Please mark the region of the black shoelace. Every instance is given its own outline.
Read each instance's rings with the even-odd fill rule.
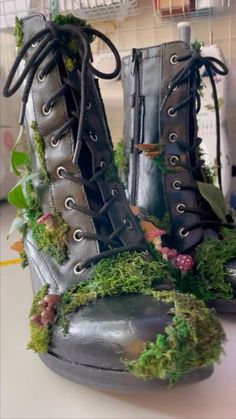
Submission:
[[[77,137],[73,158],[73,163],[78,164],[81,147],[81,143],[83,140],[86,101],[87,80],[89,72],[96,76],[105,79],[111,79],[115,77],[120,73],[121,63],[118,52],[112,42],[103,34],[95,29],[87,27],[80,28],[72,25],[58,25],[53,22],[47,22],[45,28],[34,35],[30,40],[25,43],[17,56],[8,76],[3,91],[3,95],[8,97],[14,94],[26,79],[22,97],[22,104],[19,122],[23,127],[25,116],[26,106],[33,81],[36,75],[41,82],[53,69],[57,64],[57,55],[66,56],[73,60],[76,68],[80,74],[80,86],[66,77],[63,78],[63,86],[44,104],[44,113],[49,113],[51,108],[65,95],[67,89],[71,89],[80,94],[80,107],[79,112],[71,111],[71,117],[53,136],[53,143],[56,144],[76,122],[78,124]],[[110,248],[77,264],[74,269],[75,273],[79,274],[88,266],[94,262],[106,257],[126,251],[139,250],[146,250],[145,245],[121,246],[118,239],[123,231],[128,228],[132,228],[132,222],[125,218],[123,224],[112,232],[108,237],[106,235],[84,232],[78,229],[74,233],[74,239],[79,241],[85,238],[91,240],[96,240],[101,242]],[[101,72],[92,66],[90,62],[92,55],[90,45],[89,36],[96,36],[103,40],[109,47],[114,55],[116,63],[116,67],[114,71],[108,74]],[[72,198],[68,198],[66,204],[68,208],[82,212],[99,221],[105,221],[105,216],[111,206],[115,200],[119,199],[119,194],[117,190],[113,189],[111,197],[102,207],[98,212],[89,209],[76,204]],[[104,173],[111,162],[101,162],[101,168],[89,179],[73,175],[67,172],[64,167],[58,168],[58,176],[81,184],[92,190],[97,191],[96,182]],[[21,62],[27,53],[28,49],[33,46],[36,46],[36,50],[27,61],[23,70],[18,79],[13,83],[14,78]],[[51,60],[46,64],[39,74],[38,69],[43,60],[53,51],[54,54]],[[68,48],[68,40],[72,39],[76,41],[77,51],[75,52]]]
[[[201,84],[200,68],[204,66],[211,82],[216,120],[216,157],[218,181],[221,190],[222,189],[221,170],[221,158],[220,135],[220,121],[218,100],[216,87],[214,79],[214,74],[225,75],[229,72],[224,63],[218,59],[213,57],[203,57],[197,51],[192,51],[189,55],[175,57],[176,62],[187,61],[186,66],[178,72],[169,85],[167,93],[162,104],[162,109],[173,90],[190,79],[190,93],[188,97],[173,107],[169,109],[170,114],[174,115],[181,109],[190,103],[194,102],[196,106],[196,113],[199,112],[201,105],[200,93],[199,92]],[[176,137],[175,141],[184,151],[189,152],[189,155],[193,157],[194,165],[188,164],[181,162],[178,156],[172,156],[172,165],[177,165],[192,172],[194,176],[206,162],[195,155],[203,139],[199,138],[194,140],[193,144],[187,144],[180,138]],[[234,228],[233,224],[226,222],[222,222],[214,218],[212,213],[212,219],[209,219],[209,212],[201,210],[200,208],[192,208],[180,203],[183,208],[179,208],[179,212],[189,212],[199,214],[202,220],[198,223],[194,223],[188,226],[187,230],[183,229],[183,236],[188,234],[188,232],[199,227],[207,228],[210,227],[225,227]],[[198,188],[191,185],[186,185],[179,182],[178,189],[189,190],[194,190],[198,195]],[[200,196],[197,202],[203,200]]]

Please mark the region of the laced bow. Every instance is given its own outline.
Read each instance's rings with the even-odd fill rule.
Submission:
[[[43,61],[52,51],[56,51],[56,54],[63,54],[74,60],[76,65],[80,68],[80,75],[81,79],[80,92],[81,99],[79,113],[74,116],[79,118],[76,144],[73,159],[74,164],[78,161],[79,150],[83,132],[86,100],[87,76],[89,72],[103,79],[111,79],[116,77],[120,73],[121,65],[120,57],[114,45],[104,34],[93,28],[85,27],[81,28],[73,25],[64,25],[60,26],[53,22],[45,22],[46,27],[34,35],[25,43],[17,56],[8,76],[2,93],[6,97],[13,95],[20,87],[25,80],[26,81],[22,96],[22,103],[19,121],[19,124],[23,126],[24,122],[26,106],[33,81],[36,73],[40,65]],[[96,36],[103,40],[108,45],[115,57],[116,67],[113,72],[107,74],[100,71],[93,67],[90,61],[92,56],[90,47],[89,36]],[[49,110],[56,102],[60,96],[64,95],[67,86],[72,87],[69,78],[63,78],[64,85],[45,105],[45,111]],[[31,55],[18,79],[13,84],[13,80],[21,62],[27,53],[29,48],[38,43],[39,44],[34,53]],[[53,68],[56,64],[55,55],[46,65],[40,77],[45,77]],[[67,47],[65,39],[73,39],[76,43],[78,51],[74,52]],[[73,121],[69,121],[71,126]]]

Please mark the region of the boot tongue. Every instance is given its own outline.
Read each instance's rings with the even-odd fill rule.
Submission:
[[[22,25],[23,35],[23,42],[24,44],[31,39],[33,35],[34,35],[45,28],[46,19],[45,18],[42,14],[38,14],[28,17],[24,18],[20,21]]]

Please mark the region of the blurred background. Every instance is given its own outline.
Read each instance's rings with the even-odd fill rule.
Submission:
[[[232,171],[235,175],[236,155],[236,120],[235,116],[236,96],[236,1],[224,0],[94,0],[0,0],[0,35],[1,57],[0,80],[2,86],[15,54],[14,38],[12,32],[16,15],[21,17],[38,12],[42,12],[48,17],[59,13],[72,13],[87,20],[96,28],[103,32],[114,42],[122,57],[129,54],[132,48],[150,46],[187,37],[188,42],[198,41],[203,43],[208,55],[212,55],[225,60],[229,68],[229,76],[221,79],[217,86],[221,107],[221,128],[223,187],[227,202],[236,188],[236,178],[232,178]],[[0,123],[1,147],[1,171],[0,177],[1,187],[0,198],[4,198],[9,188],[14,181],[13,175],[9,173],[9,152],[17,136],[19,100],[15,97],[8,99],[1,98],[1,119]],[[113,140],[115,142],[122,137],[123,123],[123,100],[121,83],[119,79],[114,81],[101,81],[101,87]],[[211,92],[208,88],[203,100],[201,112],[198,116],[199,134],[204,139],[203,146],[208,155],[207,161],[214,165],[215,155],[215,119],[211,101]],[[104,71],[109,71],[113,66],[113,58],[102,42],[95,40],[92,45],[94,56],[94,65]],[[190,28],[190,37],[183,26],[182,22],[187,22]],[[208,85],[207,76],[203,84]]]

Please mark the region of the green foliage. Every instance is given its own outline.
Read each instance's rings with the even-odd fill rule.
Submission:
[[[125,151],[125,147],[124,140],[122,139],[120,139],[115,146],[114,151],[114,157],[115,163],[119,171],[121,177],[126,183],[127,181],[129,166],[128,157]]]
[[[9,203],[19,209],[23,209],[27,208],[27,203],[22,187],[23,186],[19,183],[18,182],[8,193],[8,199]]]
[[[40,173],[42,180],[46,183],[48,183],[49,179],[48,174],[46,168],[45,160],[44,155],[44,140],[42,136],[40,135],[37,124],[34,120],[31,125],[31,128],[33,132],[33,138],[40,167]]]
[[[21,174],[18,169],[19,166],[23,166],[25,168],[29,167],[30,161],[28,153],[16,151],[15,146],[11,153],[11,158],[10,165],[11,171],[15,173],[17,175],[15,176],[20,176]]]
[[[169,380],[171,384],[177,382],[184,374],[189,373],[198,368],[206,367],[218,360],[223,350],[222,345],[225,340],[225,334],[215,314],[214,310],[208,310],[205,306],[203,302],[197,300],[194,296],[180,294],[174,291],[154,292],[150,293],[160,301],[175,304],[171,311],[173,317],[172,322],[166,326],[164,334],[157,335],[156,341],[147,343],[145,348],[137,360],[131,361],[126,360],[125,363],[129,370],[135,375],[144,379],[157,378]]]
[[[22,20],[17,17],[15,19],[15,25],[13,29],[13,34],[15,37],[16,46],[17,48],[21,48],[23,43],[23,24]]]
[[[23,269],[28,266],[28,259],[25,251],[23,250],[24,251],[20,252],[21,264],[21,266]]]
[[[50,331],[48,326],[44,327],[40,326],[38,326],[30,320],[31,339],[27,347],[28,348],[40,353],[46,353],[48,349],[48,347],[50,340]],[[48,294],[49,285],[47,284],[42,287],[34,297],[29,317],[34,316],[32,315],[40,314],[40,307],[38,303]]]
[[[197,184],[199,191],[202,196],[208,203],[211,207],[214,212],[220,220],[225,221],[226,221],[226,209],[224,197],[221,190],[214,185],[203,182],[197,182]]]

